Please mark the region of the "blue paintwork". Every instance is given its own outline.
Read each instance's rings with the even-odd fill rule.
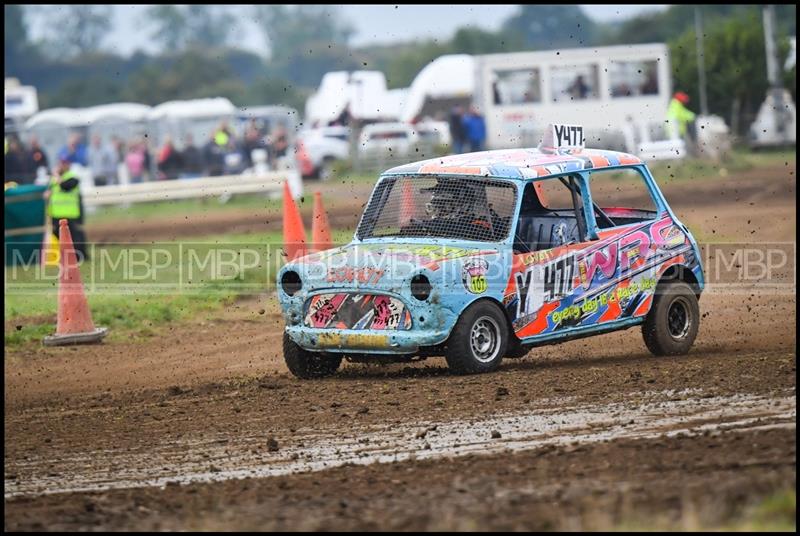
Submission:
[[[376,238],[360,240],[356,237],[347,245],[320,253],[310,255],[286,264],[278,273],[278,282],[286,270],[297,270],[303,283],[302,289],[293,296],[287,296],[278,283],[278,294],[286,323],[286,333],[301,347],[314,351],[404,354],[414,353],[421,347],[437,345],[446,341],[460,314],[476,300],[487,299],[503,304],[505,290],[508,284],[513,262],[513,231],[505,240],[496,243],[457,241],[444,242],[440,239],[426,238]],[[304,327],[304,305],[313,295],[338,291],[385,294],[402,300],[412,317],[411,330],[358,330]],[[519,166],[493,165],[489,177],[513,182],[518,190],[513,222],[517,220],[520,208],[522,188],[526,182],[552,178],[574,172],[580,180],[584,206],[593,206],[589,186],[591,169],[585,169],[585,162],[569,160],[556,165],[554,174],[538,177],[523,177],[524,173]],[[695,253],[693,265],[689,266],[703,289],[703,277],[697,245],[691,234],[677,219],[665,200],[645,164],[620,165],[615,152],[601,151],[612,165],[601,169],[636,169],[641,173],[659,212],[668,214],[687,236]],[[546,343],[575,336],[625,328],[643,321],[644,317],[626,318],[600,324],[594,323],[599,312],[574,327],[565,327],[525,339],[525,343]],[[424,247],[433,246],[467,250],[473,253],[452,255],[440,261],[436,270],[426,267],[424,262],[409,262],[390,268],[388,263],[396,254],[392,250]],[[467,259],[476,257],[481,251],[491,270],[485,275],[489,288],[478,294],[469,293],[462,282],[462,268]],[[386,270],[378,281],[361,285],[356,281],[327,281],[328,269],[345,266]],[[433,293],[423,303],[411,295],[410,280],[418,273],[424,273],[432,283]],[[385,172],[380,179],[400,175],[418,175],[419,164],[410,164]],[[586,229],[590,240],[597,239],[598,227],[592,210],[586,211]],[[363,344],[370,337],[385,337],[386,344]],[[361,337],[358,347],[348,344],[347,337]],[[576,297],[571,295],[563,305],[568,306]],[[591,295],[598,286],[593,283],[587,294]]]
[[[312,338],[317,340],[320,332],[340,334],[392,335],[392,344],[387,348],[376,347],[367,349],[371,352],[400,353],[414,353],[419,347],[439,344],[446,340],[461,311],[478,299],[489,298],[501,303],[511,264],[511,247],[504,248],[505,259],[495,243],[462,241],[449,243],[446,248],[475,253],[483,252],[490,267],[503,267],[498,273],[487,272],[488,289],[479,295],[467,292],[461,280],[461,269],[465,260],[474,257],[466,254],[439,261],[437,271],[424,267],[423,263],[397,261],[389,267],[391,253],[371,256],[366,253],[380,252],[384,247],[417,248],[426,246],[443,247],[443,243],[430,239],[392,239],[355,240],[349,244],[320,254],[308,256],[283,266],[278,276],[278,282],[285,270],[294,269],[300,274],[304,286],[300,292],[289,298],[279,287],[278,293],[287,325],[287,332],[296,343],[308,349],[320,349],[320,344],[311,344]],[[361,291],[373,294],[384,294],[401,299],[412,315],[412,329],[406,331],[323,329],[303,327],[304,303],[316,294],[329,293],[338,291]],[[364,285],[353,282],[331,282],[326,280],[327,267],[348,266],[382,268],[387,270],[378,282]],[[410,280],[417,274],[425,274],[430,281],[433,289],[431,295],[423,303],[411,295]],[[334,347],[326,350],[331,351],[347,350]]]

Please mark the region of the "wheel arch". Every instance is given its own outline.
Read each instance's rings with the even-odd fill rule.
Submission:
[[[507,309],[497,298],[490,296],[482,296],[472,301],[461,311],[456,319],[456,323],[466,309],[480,302],[488,302],[493,304],[501,311],[503,316],[506,320],[506,328],[511,341],[514,339],[519,340],[513,328],[513,321]]]
[[[662,285],[674,281],[680,281],[689,285],[699,300],[701,293],[701,286],[694,272],[687,266],[683,264],[676,264],[671,266],[662,273],[658,281],[657,289]]]

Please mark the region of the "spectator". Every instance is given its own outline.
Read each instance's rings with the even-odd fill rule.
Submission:
[[[122,139],[115,135],[111,135],[111,144],[116,153],[118,162],[124,161],[126,154],[125,144]]]
[[[188,133],[185,138],[185,147],[181,154],[182,168],[181,178],[200,178],[204,173],[205,164],[202,152],[194,145],[193,136]]]
[[[583,75],[579,74],[573,82],[567,89],[568,92],[573,99],[586,99],[588,96],[591,89],[586,83],[584,79]]]
[[[182,159],[180,154],[174,146],[170,136],[166,136],[164,143],[159,153],[157,162],[159,179],[164,180],[169,180],[176,179],[182,166]]]
[[[37,136],[33,135],[30,139],[30,147],[28,151],[28,167],[36,177],[38,175],[39,169],[43,168],[45,177],[48,174],[49,164],[46,154],[40,145]]]
[[[222,146],[217,143],[217,137],[215,132],[206,144],[204,150],[206,163],[209,176],[218,176],[224,174],[226,146]]]
[[[623,82],[612,87],[611,94],[612,97],[619,97],[632,96],[633,94],[631,87],[627,83]]]
[[[211,156],[213,157],[208,159],[210,165],[216,175],[232,174],[241,171],[242,159],[241,153],[237,151],[237,145],[235,137],[226,120],[222,120],[219,127],[215,131],[212,136],[212,141],[215,146],[211,148]]]
[[[12,136],[8,143],[8,149],[5,155],[4,169],[5,173],[4,180],[17,182],[19,184],[29,184],[33,183],[35,177],[30,172],[27,165],[27,156],[24,148],[20,141],[16,136]]]
[[[452,107],[449,118],[449,125],[452,142],[453,154],[459,154],[463,152],[465,140],[465,133],[463,121],[463,107],[459,105]]]
[[[141,146],[144,156],[144,174],[145,180],[151,180],[152,161],[151,152],[149,144],[149,139],[146,133],[144,137],[141,141]]]
[[[252,159],[252,151],[256,149],[263,149],[267,148],[262,135],[258,128],[256,127],[253,121],[248,127],[245,133],[243,144],[244,161],[246,167],[252,167],[253,164]]]
[[[658,94],[658,81],[656,69],[655,65],[649,65],[647,69],[646,80],[642,85],[640,89],[642,95],[654,95]]]
[[[92,137],[91,147],[88,154],[89,166],[91,171],[96,185],[116,184],[116,179],[118,159],[115,149],[108,145],[102,143],[100,136],[96,135]]]
[[[282,125],[278,125],[273,131],[270,136],[271,161],[271,166],[273,169],[277,167],[277,161],[286,156],[288,148],[288,136],[286,130]]]
[[[129,148],[125,159],[125,163],[127,167],[131,183],[138,183],[143,182],[145,173],[146,153],[144,142],[134,141],[129,144]]]
[[[230,149],[235,144],[233,134],[229,128],[226,120],[223,120],[213,135],[213,140],[216,145],[223,148]]]
[[[76,251],[80,254],[78,259],[87,260],[88,254],[85,236],[82,229],[83,219],[83,205],[79,185],[79,176],[71,169],[72,165],[69,159],[70,154],[66,148],[59,152],[59,160],[47,194],[48,198],[49,213],[52,220],[54,232],[59,239],[59,219],[67,219],[69,229]]]
[[[495,105],[504,104],[502,96],[499,89],[499,81],[495,79],[492,81],[493,101]]]
[[[469,143],[470,151],[474,152],[483,150],[486,137],[486,131],[485,120],[474,105],[470,107],[469,113],[465,115],[462,122],[466,140]]]
[[[690,147],[693,141],[688,134],[688,125],[695,120],[696,114],[686,107],[690,100],[689,96],[681,91],[677,91],[674,95],[669,105],[667,113],[667,135],[672,139],[683,139]]]
[[[329,126],[347,126],[350,124],[352,116],[350,110],[350,105],[348,105],[334,121],[329,122]]]
[[[74,132],[69,135],[66,146],[61,149],[61,153],[65,155],[69,162],[73,164],[78,164],[85,167],[88,166],[87,150],[85,144],[82,143],[82,136],[78,133]]]

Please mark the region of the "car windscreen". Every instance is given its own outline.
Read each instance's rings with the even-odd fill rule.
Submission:
[[[517,188],[513,182],[478,177],[474,178],[446,176],[401,176],[383,178],[375,188],[358,227],[357,237],[362,240],[372,238],[395,237],[424,237],[460,240],[495,242],[504,240],[508,236],[514,214]]]

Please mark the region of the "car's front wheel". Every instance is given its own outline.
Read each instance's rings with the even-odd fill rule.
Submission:
[[[466,309],[462,314],[453,329],[446,345],[445,356],[450,370],[457,374],[470,374],[494,371],[500,364],[506,352],[508,343],[508,328],[505,316],[498,306],[489,301],[478,301]]]
[[[283,351],[286,364],[292,374],[299,378],[304,379],[318,378],[328,376],[334,374],[338,369],[342,361],[342,357],[338,355],[307,351],[298,345],[284,331],[283,340]]]
[[[697,298],[692,288],[687,284],[681,281],[669,281],[659,285],[651,308],[642,327],[644,341],[649,350],[655,355],[659,356],[668,355],[682,355],[688,353],[697,335],[699,328],[699,306]]]

